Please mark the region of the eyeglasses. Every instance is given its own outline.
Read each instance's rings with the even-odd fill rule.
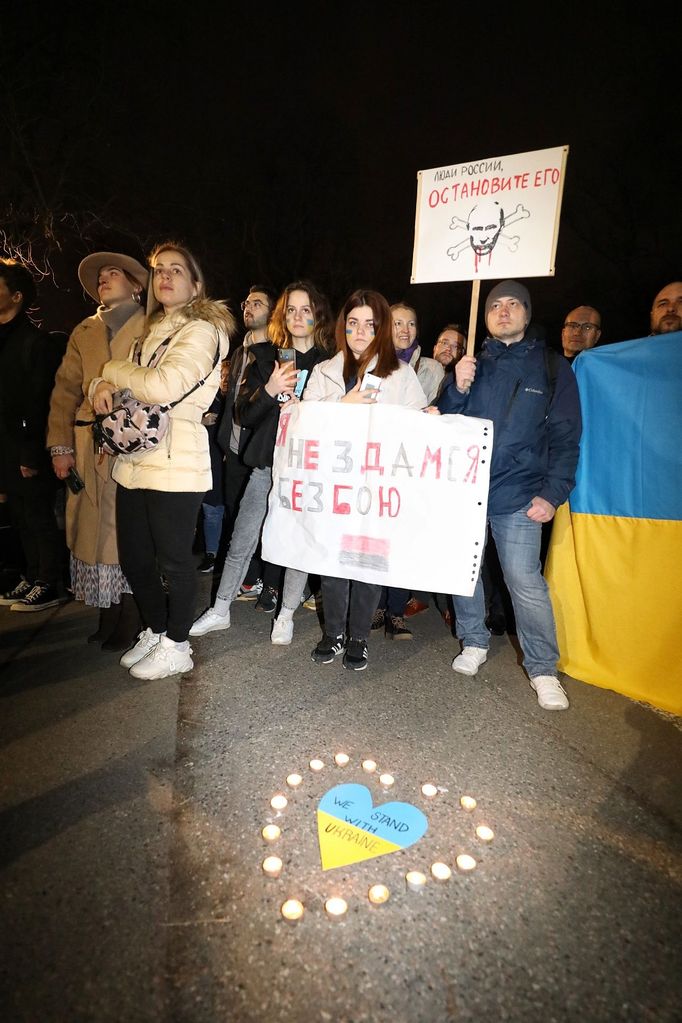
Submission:
[[[447,348],[453,351],[463,351],[464,347],[463,343],[458,343],[443,339],[436,341],[436,347],[440,347]]]
[[[263,301],[257,299],[253,300],[248,299],[241,302],[241,308],[243,312],[245,310],[249,307],[257,311],[267,306]]]
[[[595,330],[599,329],[598,325],[591,323],[583,322],[585,323],[579,323],[570,321],[563,324],[565,329],[572,331],[579,331],[583,333],[587,333],[591,330]]]

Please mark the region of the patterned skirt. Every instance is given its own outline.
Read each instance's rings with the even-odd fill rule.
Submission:
[[[83,600],[88,605],[101,608],[106,608],[121,601],[122,593],[131,593],[132,591],[119,565],[97,564],[91,565],[77,559],[71,553],[70,560],[70,568],[71,586],[75,600]]]

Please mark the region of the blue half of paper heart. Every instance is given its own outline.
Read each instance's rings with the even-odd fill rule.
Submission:
[[[366,786],[354,783],[346,783],[334,787],[324,794],[319,804],[319,810],[348,824],[365,831],[402,848],[406,848],[421,839],[428,829],[428,821],[423,811],[408,803],[395,801],[374,805],[370,791]]]

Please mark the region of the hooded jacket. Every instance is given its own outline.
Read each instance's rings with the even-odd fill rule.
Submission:
[[[455,379],[448,385],[436,403],[442,414],[457,413],[493,420],[494,430],[488,509],[489,515],[510,514],[521,509],[536,496],[542,497],[556,508],[566,500],[574,486],[581,431],[580,404],[575,376],[565,358],[557,355],[557,373],[553,396],[548,375],[544,340],[530,336],[509,345],[488,337],[477,359],[476,377],[469,392],[462,394],[457,390]]]
[[[180,399],[202,378],[205,382],[171,410],[169,430],[158,446],[148,450],[116,456],[112,474],[117,483],[129,489],[148,489],[172,492],[205,492],[212,487],[212,479],[207,432],[201,421],[217,392],[220,380],[220,359],[226,357],[229,347],[228,333],[234,329],[233,317],[222,303],[202,300],[192,303],[190,316],[182,310],[163,315],[155,321],[142,344],[140,366],[132,361],[133,349],[128,360],[111,360],[104,365],[101,377],[118,390],[128,388],[137,399],[152,403],[166,404]],[[148,364],[159,345],[170,336],[171,340],[155,368],[149,368]],[[90,385],[90,399],[98,382],[97,377]]]

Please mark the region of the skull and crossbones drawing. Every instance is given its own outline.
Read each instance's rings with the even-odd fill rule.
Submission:
[[[451,230],[466,230],[467,238],[461,242],[448,248],[446,253],[455,262],[462,251],[470,247],[474,251],[475,270],[478,271],[481,258],[487,254],[489,262],[497,242],[501,240],[510,252],[516,252],[520,239],[519,235],[510,236],[502,230],[512,224],[529,217],[531,213],[519,203],[512,215],[506,216],[501,205],[492,199],[474,205],[466,221],[453,215],[449,226]]]

